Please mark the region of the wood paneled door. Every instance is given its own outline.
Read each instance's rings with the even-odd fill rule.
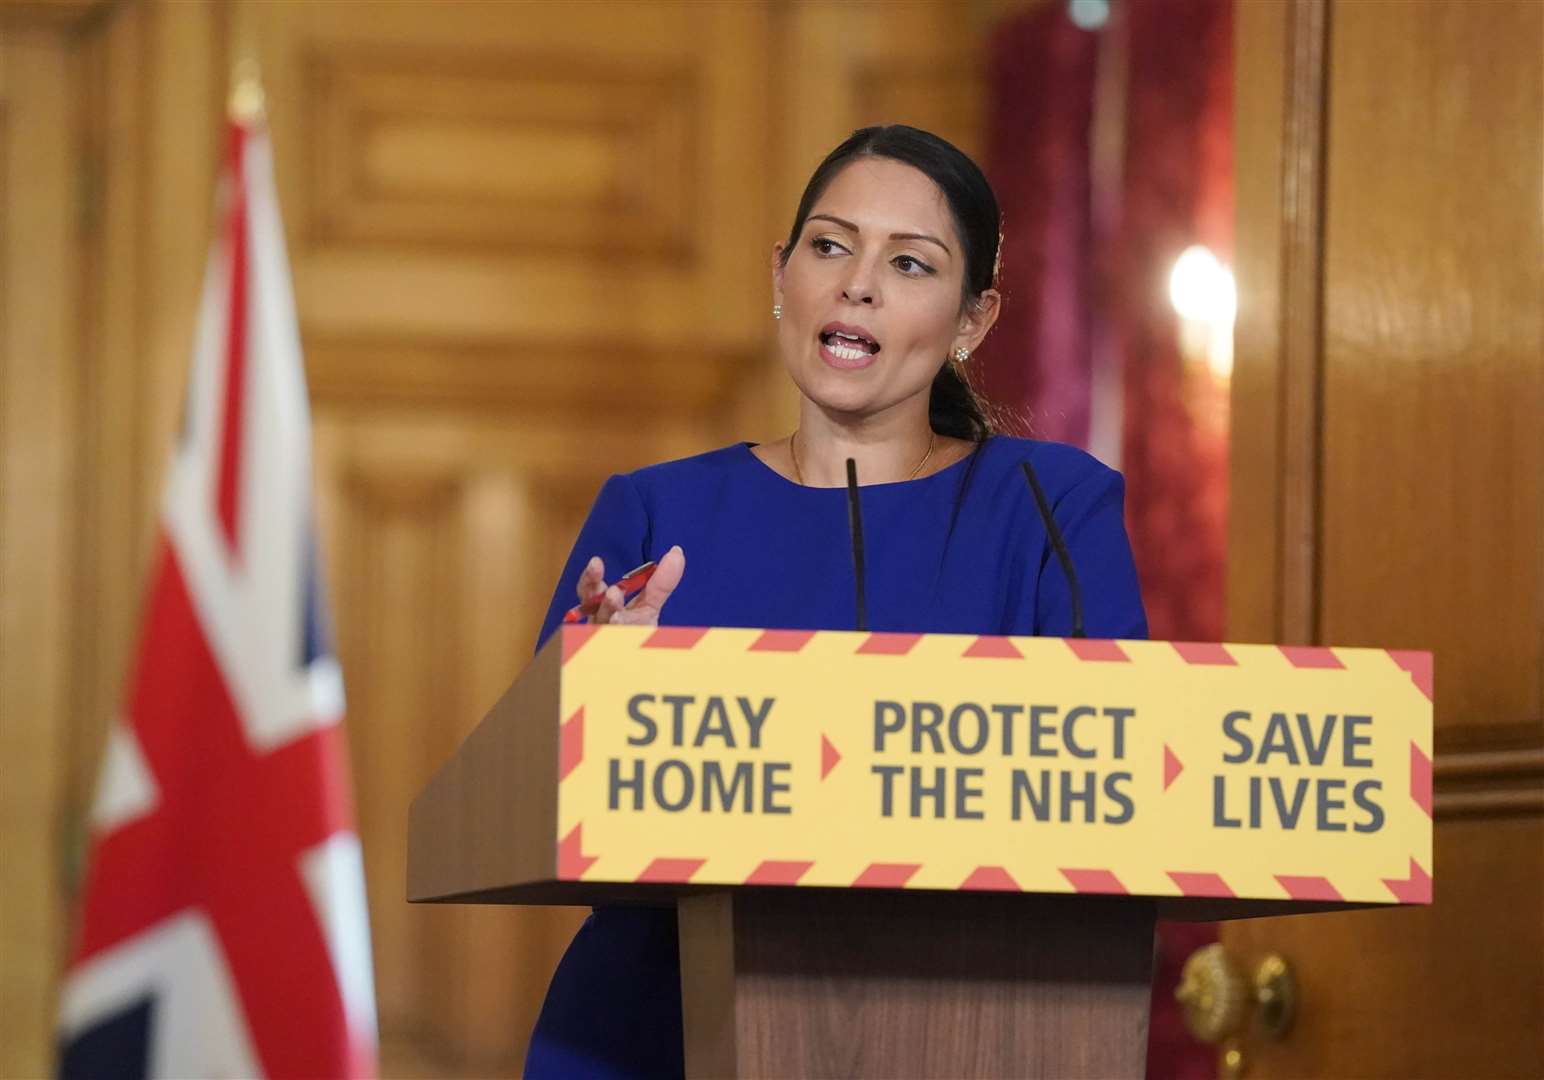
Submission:
[[[1534,3],[1296,1],[1238,5],[1237,108],[1239,319],[1234,377],[1229,639],[1430,649],[1435,653],[1435,901],[1430,908],[1258,921],[1227,927],[1223,941],[1243,961],[1277,950],[1294,966],[1301,991],[1296,1025],[1284,1040],[1246,1039],[1243,1061],[1251,1076],[1535,1076],[1544,1070],[1544,281],[1544,5]]]

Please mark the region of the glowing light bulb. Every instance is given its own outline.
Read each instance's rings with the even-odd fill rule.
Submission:
[[[1236,310],[1236,290],[1233,275],[1208,248],[1194,244],[1185,250],[1177,259],[1171,272],[1169,283],[1170,300],[1181,317],[1217,324],[1225,323],[1231,326]]]
[[[1086,30],[1098,30],[1108,23],[1110,15],[1110,7],[1109,0],[1070,0],[1067,10],[1070,20],[1080,28]]]
[[[1202,245],[1193,245],[1183,251],[1174,264],[1169,279],[1169,298],[1182,321],[1181,330],[1182,344],[1195,346],[1186,352],[1200,352],[1213,372],[1220,378],[1228,378],[1232,368],[1232,333],[1237,304],[1236,284],[1231,271],[1219,261],[1211,251]]]

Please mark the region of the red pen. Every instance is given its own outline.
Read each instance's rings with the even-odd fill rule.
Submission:
[[[622,591],[624,597],[643,588],[658,567],[656,561],[649,561],[630,571],[614,584]],[[563,623],[576,623],[582,618],[593,616],[598,609],[606,591],[600,591],[592,598],[568,610],[563,617]]]

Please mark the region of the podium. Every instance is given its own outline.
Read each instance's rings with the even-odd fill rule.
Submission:
[[[409,823],[408,900],[419,902],[674,906],[679,919],[686,1071],[689,1076],[1139,1076],[1143,1074],[1155,920],[1234,918],[1431,901],[1431,655],[1386,650],[779,630],[568,626],[559,630],[413,803]]]

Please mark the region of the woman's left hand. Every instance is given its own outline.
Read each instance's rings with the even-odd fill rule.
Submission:
[[[624,604],[624,593],[615,585],[608,587],[593,618],[592,622],[626,625],[658,625],[661,609],[679,583],[684,573],[685,559],[683,550],[678,545],[672,547],[660,558],[657,568],[644,587],[632,601]]]

